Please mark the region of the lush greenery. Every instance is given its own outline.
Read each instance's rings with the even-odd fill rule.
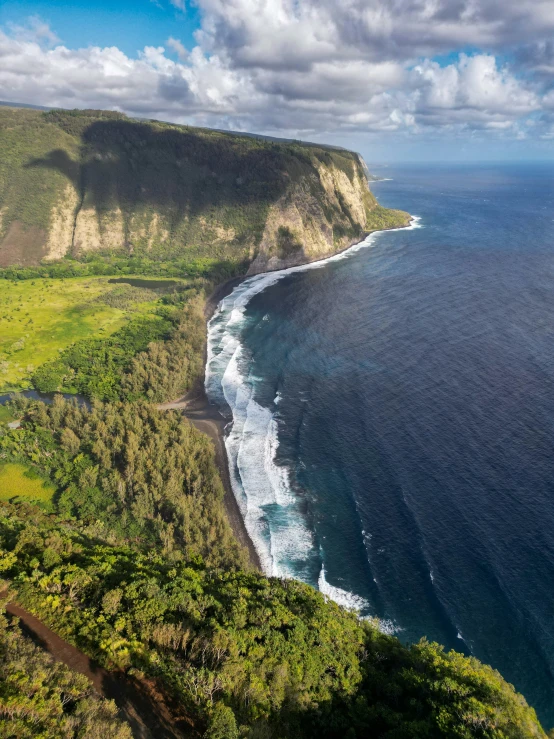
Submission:
[[[170,560],[201,555],[211,566],[232,568],[244,562],[244,555],[234,540],[224,514],[222,486],[215,466],[211,441],[175,412],[162,412],[147,404],[94,404],[90,410],[57,396],[52,405],[21,400],[19,414],[25,414],[21,428],[4,432],[0,439],[0,460],[30,464],[58,488],[53,500],[57,512],[68,520],[77,520],[85,524],[90,534],[109,542],[136,541],[161,544],[165,557]],[[12,496],[9,480],[7,497]]]
[[[0,426],[6,425],[14,420],[12,413],[12,409],[6,405],[2,405],[4,406],[0,406]]]
[[[74,344],[61,353],[58,358],[41,366],[32,376],[34,388],[46,393],[61,391],[109,401],[146,399],[159,402],[176,398],[183,394],[201,372],[204,341],[204,319],[202,294],[193,289],[160,297],[155,314],[138,316],[109,338],[84,340]]]
[[[98,397],[104,399],[117,399],[119,394],[118,389],[122,373],[136,353],[147,348],[150,342],[161,341],[169,337],[172,327],[171,322],[156,316],[146,319],[142,318],[136,319],[107,339],[93,339],[77,342],[61,353],[58,359],[43,365],[33,374],[32,381],[35,388],[44,393],[60,391],[71,393],[80,393],[89,397]]]
[[[156,292],[125,285],[116,286],[101,278],[81,278],[68,280],[52,279],[12,280],[3,282],[0,294],[0,390],[21,389],[29,386],[31,377],[37,368],[56,357],[76,342],[98,345],[100,338],[108,336],[122,328],[132,316],[143,316],[136,323],[135,334],[141,331],[143,326],[154,322],[146,317],[157,311],[160,296]],[[146,334],[146,343],[142,342],[139,349],[146,348],[149,340]],[[155,332],[156,339],[164,335],[164,330]],[[128,335],[131,329],[127,327],[119,334]]]
[[[54,491],[54,487],[46,481],[32,469],[21,464],[7,463],[0,463],[0,500],[9,500],[13,498],[19,498],[46,503],[50,502]]]
[[[84,255],[78,260],[69,256],[59,261],[32,266],[13,265],[8,267],[0,268],[0,279],[11,280],[33,280],[39,278],[64,279],[78,277],[101,276],[130,276],[204,278],[211,283],[216,284],[245,273],[248,267],[248,262],[229,259],[221,259],[205,257],[193,259],[189,258],[175,259],[166,261],[142,255],[126,256],[115,253],[96,253]]]
[[[368,231],[396,228],[400,225],[402,225],[402,219],[406,215],[401,211],[385,208],[378,205],[372,209],[370,216],[368,219],[367,228]]]
[[[118,718],[115,703],[99,698],[86,678],[69,670],[65,665],[55,661],[34,645],[29,638],[23,635],[15,619],[11,620],[0,610],[0,737],[23,739],[38,737],[45,739],[107,739],[131,739],[132,734],[128,726]]]
[[[0,278],[5,279],[0,308],[0,390],[34,388],[42,392],[76,393],[106,401],[145,399],[164,402],[187,391],[198,372],[202,348],[197,336],[202,318],[193,298],[225,280],[245,273],[261,242],[270,208],[278,203],[294,204],[304,213],[306,224],[319,225],[328,238],[333,234],[336,249],[369,230],[403,224],[408,214],[380,208],[365,185],[363,164],[356,153],[293,141],[272,140],[150,121],[137,122],[113,111],[41,111],[0,108]],[[178,277],[192,289],[170,306],[145,291],[116,288],[107,293],[106,276],[134,276]],[[302,235],[281,224],[264,247],[284,258],[302,250]]]
[[[29,279],[6,282],[0,300],[0,390],[22,389],[30,385],[42,392],[79,393],[87,397],[108,400],[147,398],[154,401],[173,399],[186,391],[200,372],[204,335],[203,298],[205,286],[212,284],[206,278],[189,278],[176,281],[160,280],[155,289],[138,287],[140,280],[132,277],[134,284],[111,284],[105,279]]]
[[[368,230],[399,226],[407,215],[379,207],[367,190],[363,229],[338,189],[330,198],[318,167],[322,164],[339,171],[341,181],[355,183],[363,165],[353,153],[290,142],[263,140],[154,122],[135,122],[118,113],[91,111],[0,111],[0,239],[1,319],[6,325],[1,369],[12,384],[30,377],[39,391],[79,393],[92,400],[90,406],[55,398],[51,404],[17,398],[7,411],[0,409],[0,571],[20,602],[61,636],[109,668],[117,667],[171,695],[188,717],[191,736],[209,739],[328,739],[466,737],[489,739],[545,737],[533,711],[492,668],[426,641],[407,647],[300,582],[267,578],[252,570],[247,556],[232,535],[223,507],[223,488],[216,469],[213,444],[175,411],[158,411],[154,404],[183,394],[201,372],[204,343],[204,300],[213,285],[245,272],[259,244],[270,205],[294,190],[306,211],[315,212],[338,246]],[[49,660],[0,615],[0,737],[55,736],[128,737],[128,728],[117,720],[113,706],[94,697],[85,681]],[[57,211],[59,234],[70,223],[70,253],[53,263],[42,262],[53,211]],[[108,284],[106,276],[180,278],[168,291],[154,292],[151,284]],[[291,256],[301,243],[289,226],[279,226],[275,246],[280,256]],[[21,418],[21,428],[8,429],[6,421]],[[86,228],[79,231],[77,215],[86,215]]]
[[[206,737],[326,737],[330,738],[357,737],[544,737],[534,713],[498,673],[474,660],[425,642],[408,647],[325,599],[321,594],[298,581],[269,579],[258,574],[211,569],[199,558],[172,561],[156,548],[110,546],[88,536],[80,525],[61,524],[31,508],[4,505],[0,522],[0,566],[5,576],[12,579],[20,601],[65,638],[104,663],[156,678],[191,715],[197,736],[204,732]]]

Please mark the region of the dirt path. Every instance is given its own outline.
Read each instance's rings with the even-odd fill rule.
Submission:
[[[184,716],[180,716],[171,710],[163,697],[152,682],[135,680],[120,672],[111,672],[104,669],[79,650],[59,637],[37,618],[13,602],[6,605],[6,612],[20,619],[22,630],[30,636],[36,644],[45,650],[56,660],[64,663],[71,669],[86,676],[100,695],[114,700],[120,711],[120,717],[128,722],[136,739],[178,739],[193,736],[190,725]],[[0,598],[8,595],[0,592]]]

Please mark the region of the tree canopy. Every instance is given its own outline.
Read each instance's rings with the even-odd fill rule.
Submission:
[[[545,736],[533,710],[497,672],[473,659],[426,642],[406,646],[301,582],[266,577],[248,569],[246,555],[234,541],[222,510],[222,488],[216,472],[212,443],[175,412],[162,413],[146,403],[93,403],[90,409],[57,397],[52,405],[18,400],[21,428],[5,430],[0,437],[0,459],[28,465],[57,486],[52,502],[36,506],[18,499],[0,504],[0,575],[8,580],[19,602],[61,636],[108,668],[117,668],[154,680],[190,717],[191,736],[273,738],[451,737],[516,738]]]

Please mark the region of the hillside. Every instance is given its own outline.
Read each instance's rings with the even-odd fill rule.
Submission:
[[[343,739],[433,737],[546,739],[534,711],[497,672],[473,659],[424,641],[407,647],[301,582],[268,578],[257,572],[233,524],[212,441],[176,411],[156,409],[156,404],[183,396],[201,375],[205,345],[205,305],[215,286],[231,277],[324,256],[360,238],[365,231],[406,224],[409,215],[379,207],[369,190],[364,165],[357,154],[335,149],[127,119],[118,113],[20,110],[0,108],[0,335],[0,387],[81,394],[92,401],[81,405],[56,396],[50,404],[18,397],[0,409],[0,594],[116,678],[148,688],[153,699],[173,712],[172,736],[196,739]],[[96,696],[87,680],[53,662],[5,618],[0,600],[0,737],[128,736],[128,729],[111,703]],[[117,709],[138,707],[118,694]]]
[[[122,670],[129,678],[154,683],[157,692],[187,718],[185,730],[172,735],[198,739],[339,739],[453,737],[464,739],[547,739],[533,710],[497,672],[473,659],[424,641],[408,647],[330,601],[320,593],[298,581],[264,577],[252,571],[237,570],[237,556],[218,535],[198,518],[191,527],[186,511],[199,507],[200,478],[180,497],[176,485],[160,506],[156,518],[147,509],[154,499],[155,475],[161,476],[166,458],[158,460],[155,449],[143,469],[151,468],[151,477],[142,476],[124,448],[116,464],[142,478],[140,499],[126,505],[143,516],[141,523],[110,510],[113,499],[127,495],[131,484],[120,495],[96,479],[106,419],[122,409],[106,406],[80,412],[61,400],[48,408],[39,403],[27,407],[22,431],[0,434],[0,460],[15,453],[22,459],[35,459],[38,467],[68,485],[59,498],[57,518],[21,499],[0,504],[0,572],[18,603],[65,640],[109,670]],[[2,712],[3,682],[0,674],[0,736],[35,736],[57,739],[57,730],[16,735],[13,722],[26,706],[14,695],[10,715]],[[178,530],[160,519],[168,504],[185,524]],[[154,411],[141,408],[142,420],[159,421]],[[209,558],[201,557],[202,543]]]
[[[142,255],[158,260],[206,257],[248,264],[253,272],[314,259],[349,245],[368,231],[407,223],[407,214],[381,208],[369,190],[363,160],[352,152],[308,144],[281,142],[157,122],[138,122],[118,113],[97,111],[43,111],[0,107],[0,268],[12,265],[30,266],[68,256],[81,259],[91,252]]]

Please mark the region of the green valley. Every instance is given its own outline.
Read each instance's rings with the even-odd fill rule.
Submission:
[[[425,641],[408,647],[304,583],[262,575],[241,541],[219,441],[223,422],[163,406],[194,389],[201,398],[207,316],[233,280],[252,274],[323,258],[359,240],[370,231],[408,225],[409,214],[380,207],[369,189],[362,157],[339,148],[243,136],[152,121],[140,121],[109,111],[42,111],[0,108],[0,390],[32,388],[51,395],[48,403],[16,395],[0,412],[0,606],[15,604],[106,670],[145,689],[167,708],[167,736],[213,739],[400,739],[432,737],[527,739],[546,736],[532,708],[496,671],[474,659]],[[1,612],[0,626],[0,737],[128,737],[132,733],[115,706],[94,693],[86,679],[53,661],[21,632],[18,622]],[[80,402],[64,400],[60,393],[81,395]]]

